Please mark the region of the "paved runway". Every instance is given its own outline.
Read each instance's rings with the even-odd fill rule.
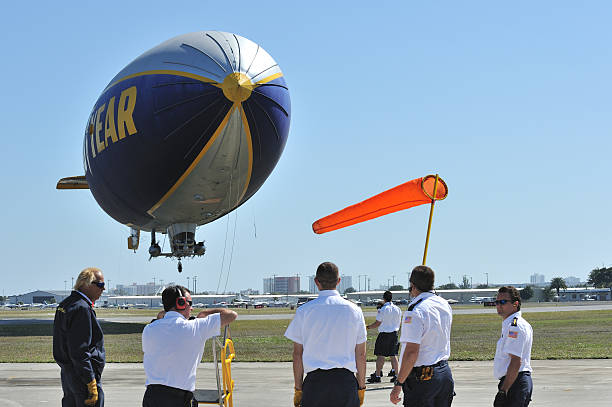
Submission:
[[[533,376],[534,386],[532,406],[543,407],[566,405],[581,405],[593,407],[609,406],[612,399],[612,360],[589,360],[533,361],[534,372]],[[61,394],[59,368],[54,364],[7,364],[0,364],[0,407],[60,406]],[[293,383],[291,363],[234,363],[233,368],[233,377],[236,382],[234,405],[238,407],[261,407],[292,406]],[[456,397],[453,403],[454,407],[467,407],[490,406],[496,391],[496,381],[492,377],[492,361],[482,362],[450,362],[456,384]],[[103,375],[103,382],[106,398],[106,405],[112,407],[140,406],[144,390],[144,372],[141,364],[108,364]],[[368,386],[364,406],[393,406],[389,401],[390,383]],[[202,364],[198,371],[198,388],[214,388],[214,371],[211,364]],[[368,372],[374,371],[374,363],[368,363]]]

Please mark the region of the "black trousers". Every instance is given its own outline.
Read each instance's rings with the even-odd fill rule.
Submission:
[[[72,370],[67,368],[61,368],[61,379],[63,394],[61,407],[83,407],[85,400],[89,398],[89,394],[87,386],[82,382],[80,378],[76,376]],[[101,380],[98,376],[96,379],[97,383],[98,400],[94,407],[104,407],[104,394],[101,385]]]
[[[189,391],[157,384],[151,384],[153,385],[148,385],[143,398],[142,407],[191,407],[192,405],[193,393]]]
[[[404,383],[403,390],[404,401],[403,404],[407,407],[447,407],[451,406],[454,395],[454,382],[450,368],[445,360],[433,368],[433,375],[430,380],[420,381],[415,375],[411,374]]]
[[[510,388],[507,393],[507,400],[506,407],[527,407],[531,400],[533,386],[530,372],[519,372],[517,378]],[[498,389],[500,388],[506,376],[503,376],[498,385]]]
[[[358,386],[354,373],[349,370],[341,368],[326,370],[318,369],[307,374],[303,384],[303,389],[301,407],[359,407]]]

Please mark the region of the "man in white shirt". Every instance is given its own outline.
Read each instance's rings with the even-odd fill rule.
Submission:
[[[190,406],[195,388],[197,366],[201,360],[206,339],[220,334],[220,329],[234,320],[238,316],[234,311],[226,309],[211,309],[200,312],[196,318],[190,318],[192,299],[188,289],[179,285],[166,287],[162,294],[163,311],[158,314],[158,319],[145,327],[142,335],[143,361],[146,377],[146,389],[143,400],[143,407],[181,407]]]
[[[376,364],[376,371],[367,379],[368,383],[374,383],[381,382],[382,371],[385,361],[385,357],[390,357],[392,368],[388,375],[391,377],[391,382],[395,382],[398,369],[398,362],[397,357],[399,346],[397,331],[399,330],[401,321],[401,310],[392,301],[392,295],[391,291],[385,291],[383,295],[384,305],[378,310],[375,322],[367,326],[366,329],[378,328],[378,334],[375,345],[374,353],[377,357]]]
[[[294,407],[357,407],[362,404],[365,390],[366,347],[367,335],[363,314],[360,308],[340,296],[336,288],[340,281],[338,267],[329,261],[318,266],[314,282],[320,291],[318,298],[308,302],[297,309],[295,316],[285,332],[285,336],[294,342],[293,357],[293,367],[295,391],[294,396]]]
[[[494,376],[499,379],[498,392],[494,401],[494,407],[527,407],[531,400],[533,386],[531,376],[532,369],[530,361],[533,333],[531,325],[522,317],[520,309],[521,305],[521,300],[518,290],[512,286],[499,287],[496,302],[497,313],[503,318],[501,336],[497,343],[494,361]]]
[[[450,356],[450,336],[452,321],[452,311],[447,301],[433,293],[434,283],[434,271],[429,267],[422,265],[414,268],[410,277],[410,294],[413,299],[407,310],[403,315],[400,342],[402,346],[400,357],[400,368],[390,396],[390,401],[395,404],[401,401],[400,394],[403,390],[404,401],[403,405],[407,407],[447,407],[451,405],[454,395],[454,383],[451,371],[447,361]]]

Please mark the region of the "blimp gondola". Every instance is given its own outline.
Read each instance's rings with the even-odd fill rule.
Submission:
[[[290,101],[288,88],[280,67],[266,51],[254,42],[235,34],[215,31],[204,31],[177,36],[142,54],[123,69],[110,81],[96,102],[87,121],[83,142],[84,176],[62,178],[57,184],[57,189],[89,189],[100,207],[115,220],[129,227],[128,248],[135,250],[139,247],[140,231],[151,232],[150,256],[176,257],[181,272],[181,258],[204,255],[204,242],[195,242],[196,228],[220,218],[242,205],[260,188],[277,164],[287,140],[290,122]],[[156,233],[167,233],[171,252],[163,253],[156,238]]]

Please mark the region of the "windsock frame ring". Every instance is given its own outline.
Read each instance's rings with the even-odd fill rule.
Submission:
[[[447,185],[444,180],[440,177],[438,175],[438,182],[442,184],[444,187],[444,194],[445,195],[440,198],[436,198],[427,192],[426,188],[425,187],[425,182],[429,179],[433,177],[435,181],[436,175],[429,174],[429,175],[424,176],[421,180],[421,189],[426,196],[433,201],[443,200],[447,197],[448,193],[448,189]],[[439,189],[435,193],[435,195],[438,195]]]

